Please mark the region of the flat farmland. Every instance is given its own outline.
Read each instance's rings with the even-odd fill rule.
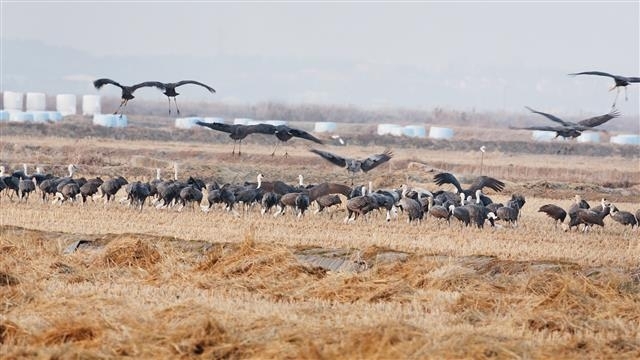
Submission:
[[[502,222],[480,229],[425,218],[421,223],[408,223],[406,213],[386,222],[384,213],[374,212],[347,225],[345,204],[314,215],[314,207],[303,217],[262,215],[258,206],[229,213],[217,205],[206,213],[195,207],[158,209],[147,203],[140,212],[119,202],[124,190],[118,192],[116,202],[43,203],[35,193],[24,203],[2,193],[0,219],[0,351],[3,358],[298,358],[313,359],[466,358],[640,358],[640,233],[607,217],[604,228],[596,227],[587,232],[566,231],[537,209],[549,202],[568,209],[576,193],[596,206],[604,197],[622,210],[634,212],[640,207],[640,154],[601,145],[611,156],[581,156],[579,143],[566,155],[489,146],[485,154],[462,143],[429,145],[374,142],[343,147],[326,145],[319,148],[346,156],[365,157],[390,147],[395,154],[391,161],[354,179],[355,184],[394,189],[403,184],[436,192],[433,176],[441,171],[452,172],[467,186],[481,173],[505,181],[504,192],[486,191],[495,202],[505,202],[516,192],[527,199],[516,228]],[[33,133],[4,125],[0,142],[2,164],[13,171],[25,163],[63,177],[67,164],[78,165],[77,177],[110,177],[121,175],[130,180],[150,181],[159,168],[163,179],[172,178],[176,163],[178,180],[191,176],[220,183],[254,181],[261,172],[267,181],[279,180],[295,185],[302,174],[306,183],[336,182],[351,185],[346,171],[309,153],[310,143],[295,138],[271,155],[276,139],[258,136],[243,143],[241,156],[231,156],[232,140],[198,129],[174,135],[188,141],[162,140],[152,137],[72,136],[65,132]],[[69,245],[82,241],[75,251],[69,251]]]

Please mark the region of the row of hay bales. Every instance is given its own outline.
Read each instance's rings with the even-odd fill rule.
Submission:
[[[381,135],[403,136],[421,138],[427,137],[427,134],[425,127],[421,125],[409,125],[405,126],[394,124],[379,124],[377,128],[377,134],[383,136]],[[444,127],[435,126],[431,126],[429,130],[428,137],[435,139],[451,139],[454,135],[453,129]]]
[[[626,145],[640,145],[640,135],[636,134],[621,134],[613,136],[609,139],[610,143]],[[581,143],[599,143],[601,140],[599,132],[591,131],[584,131],[580,136],[575,139]],[[553,141],[556,137],[556,133],[552,131],[540,131],[536,130],[532,132],[531,138],[536,141]]]

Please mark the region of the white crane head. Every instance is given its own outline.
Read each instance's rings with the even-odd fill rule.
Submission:
[[[456,206],[452,204],[450,205],[449,206],[449,211],[452,215],[453,214],[455,207]]]
[[[5,170],[6,170],[4,165],[3,165],[1,166],[0,167],[0,176],[4,176]]]
[[[486,145],[485,147],[484,145],[480,147],[480,151],[483,153],[485,153],[486,149]]]
[[[73,175],[77,169],[76,165],[72,164],[69,164],[68,167],[69,177],[73,177]]]
[[[160,168],[156,168],[156,179],[160,180],[161,179],[160,172],[161,174],[161,170]]]
[[[299,182],[299,186],[304,187],[304,179],[302,174],[299,174],[298,177]]]
[[[461,206],[463,206],[465,203],[466,198],[464,193],[460,193]]]

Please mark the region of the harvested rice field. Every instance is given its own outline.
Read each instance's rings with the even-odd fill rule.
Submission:
[[[611,156],[581,155],[579,143],[570,154],[524,151],[517,145],[490,146],[480,162],[480,151],[467,150],[464,139],[444,146],[406,146],[373,142],[343,147],[325,145],[319,147],[346,156],[365,157],[390,147],[395,155],[389,162],[355,178],[355,184],[394,189],[402,184],[431,191],[454,189],[451,185],[435,186],[432,176],[443,171],[454,173],[465,187],[481,173],[504,181],[503,192],[485,191],[494,202],[506,202],[516,193],[527,198],[516,227],[498,220],[495,227],[466,227],[454,219],[449,223],[427,216],[420,222],[407,223],[407,214],[400,212],[387,223],[384,212],[375,211],[346,224],[346,197],[340,205],[316,214],[313,205],[304,216],[261,214],[259,205],[227,211],[219,203],[206,212],[198,206],[156,208],[149,199],[141,211],[123,204],[124,187],[108,205],[100,198],[57,204],[35,192],[24,202],[4,190],[0,197],[0,355],[3,359],[52,358],[405,359],[540,359],[640,359],[640,237],[637,229],[621,225],[607,215],[603,227],[568,229],[537,210],[549,202],[568,210],[577,194],[594,206],[605,198],[619,209],[635,213],[640,207],[640,155],[613,145],[601,145]],[[347,172],[309,152],[305,140],[293,140],[270,157],[275,142],[270,138],[246,139],[241,157],[231,155],[232,140],[193,129],[175,135],[188,140],[176,141],[142,135],[119,138],[101,134],[74,139],[68,128],[22,131],[19,125],[2,124],[0,141],[1,161],[9,173],[25,164],[65,177],[67,164],[77,164],[76,177],[108,179],[120,175],[130,182],[153,180],[159,167],[163,179],[171,179],[176,162],[180,181],[194,176],[206,182],[231,183],[256,182],[256,174],[295,185],[302,174],[306,184],[332,182],[351,185]]]

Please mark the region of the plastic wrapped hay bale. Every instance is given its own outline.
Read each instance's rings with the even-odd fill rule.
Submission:
[[[33,121],[36,122],[41,123],[48,122],[49,120],[49,112],[47,111],[30,111],[33,117]]]
[[[57,111],[48,111],[47,114],[48,112],[49,121],[57,122],[62,120],[63,117],[61,113]]]
[[[93,124],[96,125],[107,127],[116,127],[117,125],[117,120],[116,118],[120,115],[106,114],[94,114],[93,119]]]
[[[403,131],[405,136],[424,138],[426,137],[426,130],[424,126],[418,125],[407,125],[409,126],[405,126]]]
[[[210,123],[220,123],[224,124],[225,122],[224,118],[216,117],[205,117],[203,120],[203,122]]]
[[[556,136],[556,133],[552,131],[547,131],[533,130],[531,134],[531,138],[535,141],[549,141],[553,140]]]
[[[585,131],[576,139],[578,142],[585,143],[599,143],[600,141],[600,134],[597,132],[589,131]]]
[[[24,94],[20,92],[4,91],[3,96],[3,102],[5,110],[12,110],[23,111],[23,102]]]
[[[337,125],[335,122],[315,122],[314,127],[314,132],[332,132],[336,131]]]
[[[63,116],[74,115],[77,113],[76,102],[76,95],[70,94],[58,94],[56,97],[56,110],[60,112]]]
[[[431,125],[429,133],[429,137],[435,139],[449,139],[453,138],[454,134],[453,129],[444,127],[440,127],[432,126]]]
[[[640,145],[640,135],[636,134],[619,134],[621,135],[612,136],[610,139],[610,143],[625,145]]]
[[[43,93],[30,92],[26,94],[26,111],[44,111],[46,107],[46,95]]]
[[[0,110],[0,122],[9,121],[10,117],[10,115],[9,111],[5,110]]]
[[[115,115],[115,127],[127,127],[128,125],[128,119],[126,115]]]
[[[404,127],[400,125],[392,125],[389,129],[389,134],[395,136],[403,136],[404,132]]]
[[[390,134],[391,128],[395,125],[393,124],[378,124],[377,129],[377,134],[383,136],[381,135],[385,135]]]
[[[288,122],[283,120],[267,120],[263,122],[267,124],[269,124],[275,126],[286,125],[284,126],[288,125]]]
[[[190,129],[194,127],[195,126],[197,121],[203,121],[203,119],[199,117],[186,117],[184,118],[176,118],[175,122],[175,126],[176,128],[185,129]]]
[[[92,115],[101,113],[101,95],[83,95],[82,100],[82,115]]]
[[[33,120],[33,114],[29,113],[30,112],[15,111],[11,111],[10,114],[10,118],[9,120],[13,122],[32,122]]]

